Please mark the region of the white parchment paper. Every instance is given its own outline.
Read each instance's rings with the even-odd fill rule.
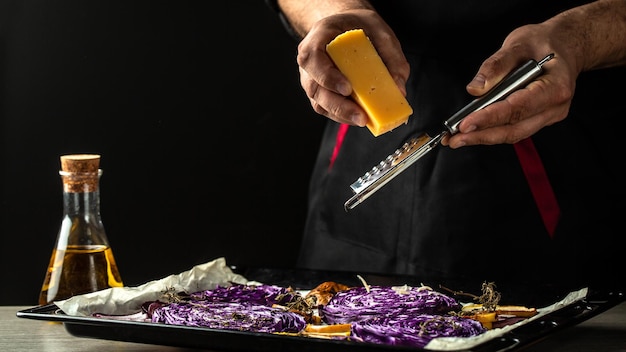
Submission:
[[[227,266],[225,258],[218,258],[207,263],[195,266],[191,269],[176,275],[171,275],[162,279],[149,282],[140,286],[132,287],[115,287],[96,292],[75,296],[65,300],[54,302],[65,314],[75,316],[90,316],[96,313],[112,315],[127,315],[136,313],[141,311],[141,306],[144,302],[153,301],[161,297],[166,291],[171,290],[175,292],[185,292],[189,293],[216,288],[218,286],[229,286],[233,283],[242,284],[260,284],[256,282],[249,281],[244,277],[235,273]]]
[[[571,292],[563,299],[549,306],[537,309],[538,313],[532,317],[521,321],[517,323],[500,328],[490,330],[480,335],[462,338],[458,337],[444,337],[431,340],[423,349],[446,351],[454,350],[469,349],[493,339],[500,337],[511,330],[523,325],[531,322],[580,300],[584,299],[587,295],[588,288],[584,288],[578,291]]]

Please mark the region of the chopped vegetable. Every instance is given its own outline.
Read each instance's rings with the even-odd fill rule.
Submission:
[[[478,335],[485,331],[480,322],[470,319],[466,319],[451,315],[437,315],[421,314],[417,315],[405,314],[374,317],[364,321],[356,322],[352,324],[352,337],[359,339],[365,342],[403,346],[418,347],[425,347],[432,339],[442,337],[468,337]]]
[[[274,333],[279,332],[300,332],[306,325],[304,318],[299,314],[275,308],[259,305],[235,302],[192,302],[187,303],[173,303],[154,310],[152,316],[152,322],[159,322],[174,325],[197,326],[219,329]]]
[[[300,332],[306,325],[306,321],[302,315],[273,306],[288,304],[301,296],[287,288],[270,285],[235,285],[227,287],[219,287],[215,289],[196,292],[187,296],[179,295],[172,303],[150,302],[145,306],[152,322],[157,322],[174,325],[198,326],[219,329],[274,333],[279,332]]]
[[[241,302],[271,306],[275,304],[284,305],[297,299],[300,295],[296,292],[288,288],[274,285],[248,285],[239,284],[226,287],[220,286],[214,289],[196,292],[191,294],[190,298],[197,301],[216,302]]]
[[[460,303],[451,297],[436,291],[415,287],[404,286],[400,289],[386,286],[369,286],[369,291],[364,287],[356,287],[336,293],[326,306],[320,308],[320,314],[325,322],[329,324],[336,324],[363,321],[372,317],[405,314],[411,315],[428,314],[440,314],[460,309]]]
[[[353,340],[381,344],[416,347],[423,347],[436,337],[470,337],[486,332],[485,322],[467,318],[461,315],[461,304],[454,298],[426,286],[414,287],[406,285],[397,287],[367,285],[363,279],[364,287],[335,286],[328,282],[323,285],[333,288],[330,300],[323,304],[290,288],[271,285],[235,285],[186,294],[167,291],[159,301],[147,302],[142,306],[152,322],[230,330],[284,334],[289,335]],[[322,319],[322,324],[311,324],[312,316]],[[314,307],[317,314],[313,314]]]

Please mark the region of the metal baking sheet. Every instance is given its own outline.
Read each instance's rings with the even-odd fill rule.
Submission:
[[[69,316],[61,311],[53,304],[17,311],[17,317],[40,320],[62,322],[67,332],[73,336],[111,340],[224,351],[296,351],[300,352],[324,350],[328,352],[339,351],[345,352],[370,351],[426,351],[423,349],[350,341],[223,330],[101,318]],[[462,351],[511,351],[527,346],[544,338],[557,331],[579,323],[599,314],[617,305],[625,300],[623,289],[588,287],[587,297],[533,321],[513,329],[499,337]],[[334,281],[352,285],[362,284],[355,273],[301,270],[291,270],[260,268],[235,269],[249,279],[299,289],[309,289],[325,281]],[[557,285],[535,285],[500,283],[497,288],[502,294],[502,302],[533,307],[543,307],[558,301],[570,292],[570,288]],[[372,285],[412,285],[427,284],[431,286],[435,283],[459,291],[480,293],[481,282],[473,282],[437,279],[417,282],[411,277],[358,274]]]

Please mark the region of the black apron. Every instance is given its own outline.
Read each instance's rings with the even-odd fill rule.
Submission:
[[[623,89],[611,90],[607,81],[621,87],[626,78],[626,70],[622,68],[583,73],[579,78],[575,98],[568,117],[562,122],[543,129],[532,137],[559,205],[561,214],[554,236],[548,233],[512,145],[474,146],[454,150],[440,145],[351,211],[345,212],[344,202],[353,195],[349,185],[409,139],[423,131],[443,128],[442,122],[473,98],[464,90],[484,59],[497,50],[508,33],[520,25],[540,22],[577,3],[569,1],[544,2],[540,1],[430,1],[382,1],[373,3],[398,35],[411,66],[411,74],[407,87],[407,97],[414,110],[409,123],[376,138],[365,128],[349,127],[333,163],[329,164],[341,125],[329,120],[311,180],[308,214],[298,265],[305,268],[355,271],[366,273],[400,274],[492,280],[562,281],[575,279],[589,281],[611,272],[621,281],[625,266],[618,258],[621,253],[617,239],[622,232],[619,209],[623,208],[626,193],[624,185],[622,134],[625,116],[620,99],[626,96]]]

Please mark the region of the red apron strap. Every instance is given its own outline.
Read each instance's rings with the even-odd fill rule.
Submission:
[[[547,231],[552,239],[560,216],[560,209],[551,185],[544,168],[543,164],[531,138],[530,137],[513,144],[528,183]]]
[[[341,124],[339,127],[334,148],[331,157],[329,164],[329,170],[332,169],[334,163],[341,148],[343,141],[348,129],[349,125],[347,124]]]

